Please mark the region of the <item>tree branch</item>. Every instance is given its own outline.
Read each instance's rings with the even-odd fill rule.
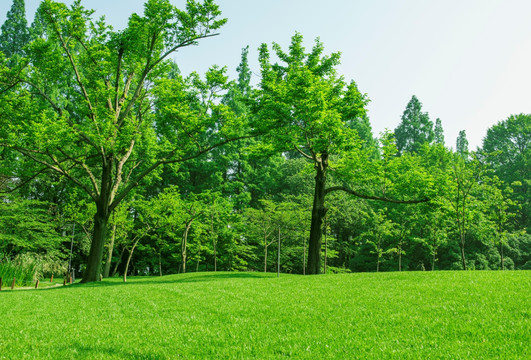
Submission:
[[[193,44],[193,42],[199,39],[211,37],[218,35],[218,33],[214,34],[210,34],[197,36],[193,38],[187,40],[180,43],[166,51],[165,53],[152,63],[151,63],[149,58],[144,70],[135,90],[135,92],[124,112],[119,115],[120,123],[127,117],[133,106],[140,94],[141,90],[148,75],[152,71],[154,67],[178,49],[184,47],[188,46]]]
[[[61,117],[63,115],[63,111],[57,104],[53,103],[55,102],[36,85],[30,81],[26,80],[20,80],[23,82],[34,88],[37,92],[37,94],[43,97],[54,109]]]
[[[89,177],[93,186],[96,195],[99,195],[99,190],[96,179],[94,175],[88,166],[83,162],[72,157],[60,148],[58,150],[69,160],[82,167],[85,171]]]
[[[117,165],[116,176],[116,180],[110,195],[110,201],[112,204],[112,202],[117,191],[119,187],[122,182],[123,167],[129,158],[133,150],[135,143],[135,139],[132,139],[129,147],[126,153],[119,161]]]
[[[69,52],[68,46],[58,28],[58,25],[53,16],[49,12],[48,14],[49,18],[51,22],[52,22],[54,26],[54,30],[61,43],[61,45],[65,51],[76,77],[77,82],[81,89],[84,97],[87,103],[90,113],[90,117],[93,121],[99,133],[99,128],[96,122],[95,113],[91,102],[85,87],[82,80],[77,66],[70,51]]]
[[[387,198],[363,194],[343,186],[334,186],[325,190],[325,195],[337,191],[342,191],[363,199],[383,201],[392,203],[401,204],[413,204],[427,202],[431,200],[427,198],[415,200],[400,200]]]
[[[13,147],[13,149],[28,157],[34,161],[66,177],[83,190],[94,200],[97,200],[96,194],[93,193],[88,187],[59,166],[55,166],[45,161],[40,159],[32,154],[30,150],[17,147]],[[57,165],[57,161],[56,162]]]
[[[4,191],[0,191],[0,193],[5,193],[5,194],[14,192],[15,191],[27,184],[41,174],[46,170],[49,168],[45,167],[44,167],[29,178],[13,188],[8,189],[10,190]]]
[[[194,159],[208,152],[213,149],[224,145],[228,143],[243,139],[256,137],[253,135],[247,135],[234,138],[228,139],[201,150],[192,155],[172,160],[171,157],[176,153],[177,149],[175,149],[169,153],[167,157],[159,160],[146,169],[134,178],[114,199],[109,207],[109,211],[112,211],[127,195],[132,189],[138,185],[141,180],[161,165],[173,163],[184,162]]]
[[[307,154],[303,151],[297,146],[294,146],[295,150],[296,150],[304,157],[313,161],[315,161],[315,159],[311,156]]]

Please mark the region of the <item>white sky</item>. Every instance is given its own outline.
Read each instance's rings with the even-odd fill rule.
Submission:
[[[348,80],[355,79],[361,91],[367,93],[370,99],[369,114],[375,136],[386,128],[393,130],[398,124],[407,103],[413,94],[417,96],[434,122],[438,116],[442,120],[447,145],[454,147],[459,130],[466,130],[471,150],[479,146],[489,127],[512,114],[531,112],[531,0],[327,0],[216,0],[228,22],[221,30],[220,36],[202,41],[198,47],[183,49],[176,57],[183,74],[194,70],[203,73],[212,64],[227,65],[233,76],[240,59],[241,48],[249,44],[251,69],[258,74],[257,49],[262,42],[270,43],[274,41],[285,47],[296,30],[304,36],[307,48],[311,48],[316,37],[320,37],[327,52],[342,52],[342,64],[338,70]],[[96,16],[105,15],[108,22],[118,29],[125,27],[129,15],[134,12],[143,13],[143,0],[83,0],[85,7],[96,9]],[[40,0],[26,0],[27,17],[30,23]],[[4,20],[13,0],[0,0],[0,25]],[[185,0],[171,0],[176,5],[182,9]]]

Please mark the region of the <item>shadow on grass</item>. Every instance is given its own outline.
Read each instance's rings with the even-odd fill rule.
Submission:
[[[102,281],[83,284],[81,283],[77,283],[64,287],[60,287],[47,289],[43,289],[40,291],[49,290],[56,290],[68,288],[104,287],[120,286],[135,285],[133,286],[144,285],[172,284],[183,283],[213,282],[230,279],[263,279],[276,277],[276,274],[270,273],[234,272],[202,272],[198,273],[193,273],[166,275],[161,277],[143,277],[139,276],[133,277],[128,277],[127,282],[124,283],[120,278],[109,278]]]
[[[105,358],[113,358],[136,359],[151,359],[155,360],[164,359],[168,358],[160,355],[143,353],[141,352],[129,351],[106,346],[93,346],[83,345],[77,342],[64,346],[59,347],[70,354],[71,354],[73,350],[77,351],[77,355],[81,358],[95,358],[99,356],[103,356]]]

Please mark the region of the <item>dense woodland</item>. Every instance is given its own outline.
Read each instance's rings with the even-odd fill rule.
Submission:
[[[196,271],[277,271],[302,274],[343,272],[463,269],[531,269],[531,194],[531,115],[515,114],[491,127],[476,152],[469,148],[464,129],[457,139],[444,139],[443,121],[430,119],[416,95],[408,102],[395,132],[373,134],[366,108],[370,97],[335,71],[341,56],[327,53],[318,39],[306,50],[301,33],[292,36],[289,48],[264,43],[259,50],[259,79],[252,81],[247,48],[243,49],[235,80],[228,78],[226,67],[213,66],[206,74],[183,75],[171,56],[216,35],[226,21],[214,1],[188,1],[186,9],[180,11],[166,0],[147,0],[144,15],[133,14],[125,31],[115,31],[76,1],[71,7],[51,0],[43,0],[31,25],[27,25],[23,0],[15,0],[0,33],[0,263],[37,264],[41,275],[62,274],[71,269],[86,282],[110,276],[159,275]]]

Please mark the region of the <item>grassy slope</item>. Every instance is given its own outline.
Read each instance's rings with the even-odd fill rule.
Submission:
[[[106,359],[110,358],[183,359],[227,358],[246,359],[252,358],[365,359],[399,358],[426,359],[486,359],[490,358],[517,359],[531,358],[531,272],[419,272],[330,275],[308,277],[284,275],[279,279],[270,274],[246,273],[204,273],[168,276],[160,278],[133,278],[125,285],[114,279],[95,284],[26,291],[1,291],[0,296],[0,358]]]

